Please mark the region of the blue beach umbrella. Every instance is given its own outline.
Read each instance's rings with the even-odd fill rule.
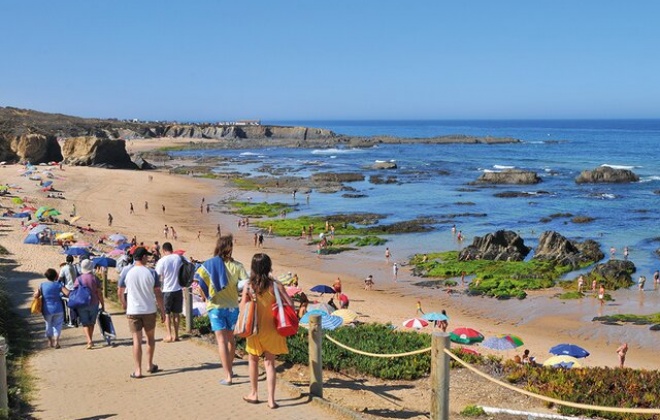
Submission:
[[[329,330],[333,330],[339,327],[343,324],[343,320],[341,317],[334,315],[326,315],[321,317],[321,325],[322,329]]]
[[[579,346],[572,344],[560,344],[553,347],[548,352],[555,355],[565,355],[577,358],[583,358],[588,356],[591,354],[587,351]]]
[[[516,348],[515,344],[503,337],[491,337],[481,342],[481,346],[491,349],[503,351],[512,350]]]
[[[321,294],[328,293],[335,293],[335,291],[332,287],[325,285],[316,285],[310,289],[311,291],[321,293]]]
[[[105,267],[116,267],[116,260],[115,260],[111,258],[102,256],[103,257],[92,258],[92,262],[96,268],[98,266]]]
[[[116,249],[125,250],[128,248],[129,248],[132,246],[131,243],[123,242],[115,246]]]
[[[307,312],[306,312],[304,316],[300,319],[300,323],[303,324],[307,324],[309,323],[309,319],[311,315],[315,315],[328,316],[328,313],[325,312],[320,310],[312,310]]]
[[[68,255],[77,256],[89,256],[90,252],[87,249],[78,247],[71,247],[64,251],[64,254]]]
[[[449,317],[441,313],[435,312],[431,312],[423,315],[422,318],[428,321],[446,321],[450,318]]]

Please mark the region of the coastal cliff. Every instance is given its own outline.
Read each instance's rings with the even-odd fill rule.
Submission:
[[[165,122],[140,122],[109,119],[83,118],[8,107],[0,107],[0,161],[28,161],[35,163],[64,160],[67,164],[125,168],[132,167],[125,145],[126,141],[143,139],[170,138],[191,139],[190,148],[223,148],[228,149],[274,147],[325,148],[334,147],[372,147],[379,144],[412,144],[416,143],[437,144],[489,144],[516,143],[520,141],[512,138],[482,137],[459,135],[451,135],[426,138],[404,138],[383,136],[365,137],[354,137],[337,134],[327,129],[253,124],[222,124],[200,123],[189,124]],[[200,146],[194,139],[217,140]]]

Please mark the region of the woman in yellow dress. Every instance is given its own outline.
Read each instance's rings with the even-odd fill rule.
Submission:
[[[279,335],[276,329],[271,305],[275,304],[274,287],[278,287],[280,296],[284,303],[293,306],[293,302],[286,292],[282,284],[271,277],[272,263],[268,255],[260,253],[254,255],[251,264],[249,287],[244,287],[241,301],[242,305],[252,298],[248,295],[253,292],[256,296],[258,325],[258,333],[247,338],[246,349],[249,356],[249,372],[251,389],[249,394],[242,398],[249,403],[258,403],[258,367],[259,357],[263,355],[266,374],[268,397],[268,405],[272,410],[280,407],[275,401],[276,376],[275,365],[275,355],[288,353],[286,337]]]

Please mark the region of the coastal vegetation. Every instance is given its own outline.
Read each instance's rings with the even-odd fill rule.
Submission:
[[[27,371],[27,359],[31,351],[30,335],[26,333],[30,328],[25,319],[13,311],[11,302],[4,284],[0,281],[0,336],[4,337],[8,345],[7,360],[7,387],[9,411],[4,413],[0,410],[0,418],[18,419],[22,418],[29,404],[33,387],[33,379]],[[6,254],[6,249],[0,246],[0,254]]]
[[[526,290],[534,290],[552,287],[562,275],[573,270],[571,266],[557,265],[550,261],[533,260],[529,261],[505,261],[477,260],[459,261],[457,250],[437,253],[423,254],[416,254],[409,262],[414,265],[413,273],[420,276],[425,277],[445,279],[459,277],[464,273],[468,276],[474,276],[468,288],[471,294],[484,295],[502,299],[515,297],[521,299],[527,296]]]
[[[232,206],[237,214],[248,217],[276,217],[282,214],[286,214],[292,212],[295,207],[284,203],[270,203],[264,202],[258,203],[243,201],[232,202]]]

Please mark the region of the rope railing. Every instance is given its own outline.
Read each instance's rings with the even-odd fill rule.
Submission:
[[[587,410],[621,413],[642,414],[660,414],[660,409],[634,408],[600,406],[590,405],[566,401],[561,400],[533,393],[496,379],[477,369],[464,361],[455,355],[449,349],[444,349],[444,353],[469,370],[475,373],[483,378],[515,392],[547,402],[569,407]]]
[[[444,348],[444,353],[464,367],[485,379],[512,391],[546,402],[573,408],[594,411],[637,414],[660,414],[660,409],[615,407],[591,405],[561,400],[554,398],[541,395],[522,389],[494,378],[469,364],[464,361],[451,352],[448,348]],[[339,347],[357,354],[373,357],[388,358],[402,357],[421,354],[432,350],[432,347],[422,349],[403,353],[391,354],[378,354],[362,351],[343,344],[327,334],[323,336]]]
[[[333,343],[340,347],[357,354],[373,357],[387,358],[391,358],[402,357],[420,354],[430,351],[431,347],[423,349],[408,352],[404,353],[392,354],[378,354],[366,352],[350,347],[338,341],[326,334],[324,336]]]

